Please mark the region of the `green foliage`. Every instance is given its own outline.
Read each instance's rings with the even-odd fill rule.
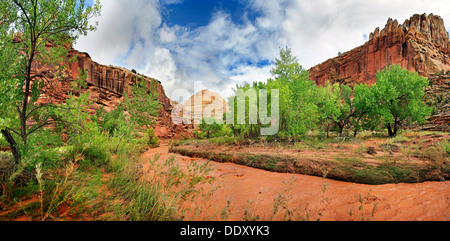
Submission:
[[[159,146],[159,140],[155,133],[154,129],[150,127],[150,128],[147,129],[146,138],[147,136],[147,143],[150,147],[155,148]]]
[[[424,123],[431,110],[424,102],[425,89],[428,85],[428,80],[397,65],[392,66],[378,72],[377,81],[374,85],[358,84],[352,88],[348,85],[336,83],[332,84],[328,82],[323,86],[319,86],[310,79],[308,71],[304,70],[290,49],[280,49],[280,58],[275,60],[274,67],[271,71],[273,77],[267,80],[267,83],[260,82],[246,83],[236,86],[232,95],[228,99],[228,103],[232,107],[231,112],[227,113],[227,122],[233,122],[229,126],[235,136],[241,136],[253,138],[260,135],[260,129],[264,126],[258,112],[260,108],[260,90],[266,90],[268,94],[267,114],[271,115],[271,90],[279,90],[279,131],[276,137],[283,139],[292,139],[296,140],[302,137],[309,131],[321,130],[325,132],[327,138],[330,131],[336,131],[341,135],[347,135],[346,129],[353,128],[355,137],[360,130],[376,130],[380,128],[387,128],[390,136],[395,136],[398,130],[402,124],[417,123]],[[218,136],[210,133],[221,133],[221,126],[217,124],[209,125],[202,123],[201,128],[204,134],[199,134],[199,138],[209,138]],[[245,105],[245,112],[240,113],[238,106]]]
[[[5,0],[0,3],[0,108],[0,130],[9,144],[17,165],[22,156],[27,154],[29,144],[28,141],[29,137],[40,129],[52,123],[50,115],[52,104],[44,105],[36,103],[42,92],[42,87],[52,81],[47,77],[51,75],[53,79],[64,80],[68,78],[67,72],[61,62],[67,58],[69,50],[66,46],[76,40],[80,34],[86,35],[88,31],[92,31],[96,28],[89,23],[91,18],[99,16],[101,7],[98,0],[91,6],[86,6],[85,0],[60,0],[50,1],[38,0],[34,1],[16,0]],[[51,67],[48,74],[44,76],[32,72],[32,66],[36,63]],[[54,46],[50,48],[45,47],[49,42]],[[31,122],[36,124],[32,126],[27,124]]]
[[[300,137],[304,135],[308,131],[316,128],[319,122],[320,113],[319,107],[317,103],[320,98],[318,94],[319,88],[313,81],[309,80],[309,72],[303,72],[303,74],[293,81],[291,85],[292,93],[292,105],[289,106],[289,127],[288,132],[295,137]]]
[[[83,145],[91,140],[92,136],[94,136],[100,133],[99,129],[95,122],[90,121],[90,113],[88,112],[91,102],[89,99],[90,91],[82,94],[78,97],[70,94],[65,103],[54,109],[53,114],[54,118],[58,120],[59,129],[63,130],[67,133],[69,138],[68,143],[75,145]]]
[[[230,136],[232,135],[232,131],[230,127],[226,125],[220,124],[218,124],[219,121],[213,117],[207,117],[203,119],[202,118],[202,122],[199,126],[201,133],[197,132],[197,136],[201,139],[208,138],[206,139],[217,137],[226,136]],[[213,124],[208,124],[208,123],[212,123]]]
[[[278,102],[279,106],[279,115],[280,133],[288,133],[295,136],[302,136],[308,129],[316,127],[318,109],[315,100],[317,100],[317,87],[314,82],[309,80],[309,73],[298,63],[298,59],[292,55],[291,49],[287,48],[280,50],[280,59],[275,59],[275,65],[271,72],[274,77],[267,80],[267,83],[255,82],[252,84],[246,83],[242,85],[237,85],[234,90],[234,94],[229,98],[229,103],[234,102],[233,116],[235,124],[230,126],[234,134],[250,137],[255,137],[260,135],[260,129],[267,126],[262,123],[263,117],[258,115],[260,99],[260,90],[266,90],[268,98],[267,110],[268,116],[272,116],[272,90],[279,90],[279,96]],[[245,116],[238,112],[237,106],[241,105],[245,102]],[[256,98],[250,98],[250,93],[255,93]]]
[[[318,94],[319,98],[317,103],[319,110],[320,115],[319,116],[319,121],[323,126],[328,138],[329,131],[333,123],[338,122],[338,120],[341,115],[341,110],[339,107],[340,87],[337,83],[332,85],[328,82],[324,87],[320,88]]]
[[[123,105],[119,105],[116,109],[110,112],[105,112],[107,111],[101,105],[100,108],[96,110],[96,114],[92,116],[91,117],[92,120],[97,123],[102,132],[106,132],[111,136],[115,136],[116,134],[123,133],[125,132],[127,127],[126,118],[124,114],[124,109]]]
[[[8,147],[8,144],[3,135],[0,135],[0,149],[3,149]]]
[[[370,86],[366,84],[362,84],[354,86],[354,96],[353,100],[354,112],[352,120],[351,118],[351,123],[354,129],[354,137],[356,137],[357,132],[361,130],[371,130],[375,128],[379,122],[379,118],[377,116],[376,109],[377,101],[375,96]]]
[[[124,101],[125,107],[129,114],[129,122],[132,126],[136,127],[143,126],[152,126],[156,123],[154,117],[158,115],[158,110],[160,106],[160,103],[158,99],[158,95],[156,81],[147,82],[139,77],[137,77],[135,85],[131,89],[131,97],[126,92],[124,96]]]
[[[445,139],[438,143],[438,145],[444,153],[446,153],[447,156],[450,156],[450,141]]]
[[[382,123],[387,126],[389,134],[391,137],[396,135],[399,128],[402,123],[408,124],[414,122],[421,124],[425,122],[427,117],[431,112],[431,108],[427,107],[424,102],[425,90],[429,83],[426,78],[402,68],[400,65],[393,65],[388,68],[382,70],[377,73],[377,83],[372,87],[376,100],[377,100],[376,111],[379,116]]]

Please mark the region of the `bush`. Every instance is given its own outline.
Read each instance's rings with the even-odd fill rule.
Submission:
[[[160,147],[159,146],[160,142],[159,141],[158,137],[157,137],[153,128],[148,128],[146,136],[147,138],[147,144],[152,148]]]
[[[37,152],[31,157],[31,161],[28,166],[29,168],[33,168],[39,163],[43,163],[41,164],[45,169],[50,168],[57,168],[60,160],[61,160],[61,156],[58,152],[57,149],[50,149],[46,150],[43,150],[39,152]]]
[[[104,148],[100,146],[95,146],[91,145],[83,147],[79,145],[72,147],[66,149],[62,152],[63,158],[67,160],[74,161],[81,155],[82,159],[80,165],[85,168],[93,165],[99,167],[107,165],[111,160],[110,156],[111,154]]]
[[[446,140],[444,140],[438,144],[443,152],[447,154],[447,156],[450,156],[450,141]]]
[[[14,167],[13,156],[10,152],[0,152],[0,184],[7,180],[9,176],[9,174],[13,171]],[[0,189],[0,196],[1,194],[1,187]]]

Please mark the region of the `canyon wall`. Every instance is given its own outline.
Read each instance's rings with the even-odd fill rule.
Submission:
[[[321,86],[327,82],[325,81],[338,82],[353,85],[357,83],[367,83],[372,84],[376,82],[376,72],[392,64],[400,64],[402,67],[418,73],[424,76],[428,76],[440,72],[446,72],[450,71],[450,46],[449,35],[445,28],[443,18],[432,14],[428,15],[420,15],[416,14],[402,24],[399,24],[397,20],[389,19],[383,30],[376,28],[374,32],[370,34],[369,41],[363,45],[322,63],[310,69],[311,79]]]
[[[431,83],[427,91],[426,101],[435,108],[427,124],[417,128],[425,130],[450,131],[450,40],[442,18],[433,14],[423,15],[416,14],[400,25],[397,20],[388,19],[384,29],[376,28],[374,32],[369,34],[369,40],[365,44],[326,61],[310,69],[310,77],[319,85],[324,85],[327,81],[347,84],[352,87],[356,84],[362,83],[375,84],[377,71],[394,64],[398,64],[407,69],[429,78]]]
[[[91,92],[90,98],[98,105],[102,105],[107,110],[111,110],[117,107],[123,99],[124,93],[132,94],[130,87],[135,83],[138,77],[146,82],[148,87],[152,85],[161,104],[159,112],[160,115],[157,119],[157,123],[155,127],[156,134],[161,138],[172,138],[183,133],[188,127],[184,125],[175,125],[171,119],[171,112],[174,107],[172,102],[166,95],[163,86],[158,80],[142,75],[138,74],[134,71],[119,67],[102,65],[92,60],[89,54],[81,52],[71,49],[69,58],[76,57],[75,61],[68,66],[69,72],[73,80],[87,71],[87,78],[88,88]]]

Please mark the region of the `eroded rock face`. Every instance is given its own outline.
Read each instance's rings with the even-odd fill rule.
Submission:
[[[163,87],[160,82],[155,79],[145,76],[136,74],[129,70],[123,68],[112,66],[107,66],[99,64],[93,61],[87,53],[82,53],[72,49],[70,57],[76,56],[76,61],[69,65],[69,70],[72,77],[74,80],[80,74],[84,74],[84,71],[87,71],[87,80],[88,84],[109,92],[121,97],[125,93],[130,93],[130,86],[135,83],[137,78],[141,78],[148,83],[148,85],[152,84],[156,85],[156,90],[158,93],[158,98],[166,111],[170,110],[172,107],[170,100],[166,95]],[[83,73],[78,73],[80,68]]]
[[[416,14],[400,25],[397,20],[388,19],[384,29],[377,28],[370,34],[368,42],[363,45],[329,60],[310,69],[311,78],[319,85],[324,85],[327,81],[343,83],[352,87],[360,83],[374,84],[376,80],[376,75],[378,71],[393,64],[400,64],[404,68],[429,78],[432,84],[427,90],[427,102],[430,106],[434,106],[434,110],[427,124],[417,127],[419,129],[437,131],[450,131],[449,85],[450,61],[450,44],[449,35],[444,25],[444,21],[441,17],[431,14]]]
[[[425,100],[428,105],[433,106],[433,112],[427,123],[424,125],[416,128],[422,130],[435,131],[439,131],[450,132],[450,74],[436,74],[429,77],[430,82],[430,86],[427,90],[427,94]]]
[[[316,81],[317,84],[322,85],[327,81],[344,83],[352,86],[358,83],[367,83],[372,84],[376,82],[376,75],[377,71],[393,64],[399,64],[404,68],[418,73],[424,76],[428,76],[440,72],[446,72],[450,71],[450,44],[449,35],[445,28],[443,18],[432,14],[428,15],[417,15],[413,16],[402,24],[398,24],[397,20],[389,19],[384,29],[376,28],[374,32],[370,34],[369,41],[362,46],[356,48],[337,57],[326,61],[310,69],[311,79]]]
[[[91,92],[91,99],[96,103],[93,105],[102,105],[108,111],[116,108],[123,100],[124,93],[130,93],[130,86],[136,82],[137,78],[140,78],[147,82],[148,87],[152,86],[157,93],[158,99],[161,103],[161,107],[159,111],[160,116],[158,117],[155,131],[158,137],[163,138],[173,138],[182,135],[187,135],[190,133],[184,131],[189,128],[185,125],[175,125],[171,119],[171,111],[174,108],[171,101],[166,95],[163,87],[158,80],[142,75],[137,74],[133,71],[119,67],[102,65],[93,61],[88,53],[82,53],[72,49],[70,53],[71,57],[76,57],[76,61],[68,66],[70,74],[73,79],[87,71],[87,77],[88,87]]]
[[[92,115],[101,105],[108,112],[115,109],[124,99],[124,94],[127,93],[131,94],[131,86],[136,83],[137,77],[146,82],[149,89],[156,92],[156,95],[161,104],[155,130],[158,137],[163,138],[177,138],[190,135],[189,127],[185,125],[175,125],[171,119],[171,112],[174,107],[171,101],[166,95],[163,87],[158,80],[148,77],[120,67],[102,65],[92,60],[89,54],[80,52],[69,46],[70,52],[68,59],[75,59],[72,63],[66,62],[67,68],[63,78],[60,76],[54,76],[52,67],[36,62],[32,65],[32,73],[39,75],[46,76],[47,81],[43,88],[43,92],[39,98],[38,103],[43,104],[54,103],[59,104],[65,102],[69,97],[69,93],[79,94],[79,90],[72,87],[72,81],[81,75],[86,73],[87,88],[80,90],[83,92],[90,91],[90,99],[93,103],[88,110]]]
[[[209,90],[202,90],[195,94],[188,100],[184,104],[175,106],[175,112],[179,114],[174,115],[178,122],[189,123],[196,125],[201,123],[202,119],[208,117],[212,117],[222,121],[223,115],[228,111],[228,107],[226,101],[217,93],[213,92]]]

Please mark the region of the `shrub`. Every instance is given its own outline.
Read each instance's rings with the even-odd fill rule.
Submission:
[[[445,139],[446,140],[444,140],[438,144],[443,152],[447,154],[447,156],[450,156],[450,141]]]
[[[93,146],[91,145],[83,147],[79,145],[74,147],[67,150],[64,158],[73,161],[77,159],[80,155],[83,157],[80,162],[81,167],[87,168],[92,165],[99,167],[107,165],[111,161],[110,153],[100,146]]]
[[[159,141],[158,137],[157,137],[153,128],[148,128],[147,133],[147,144],[152,148],[160,147],[159,146],[160,142]]]

